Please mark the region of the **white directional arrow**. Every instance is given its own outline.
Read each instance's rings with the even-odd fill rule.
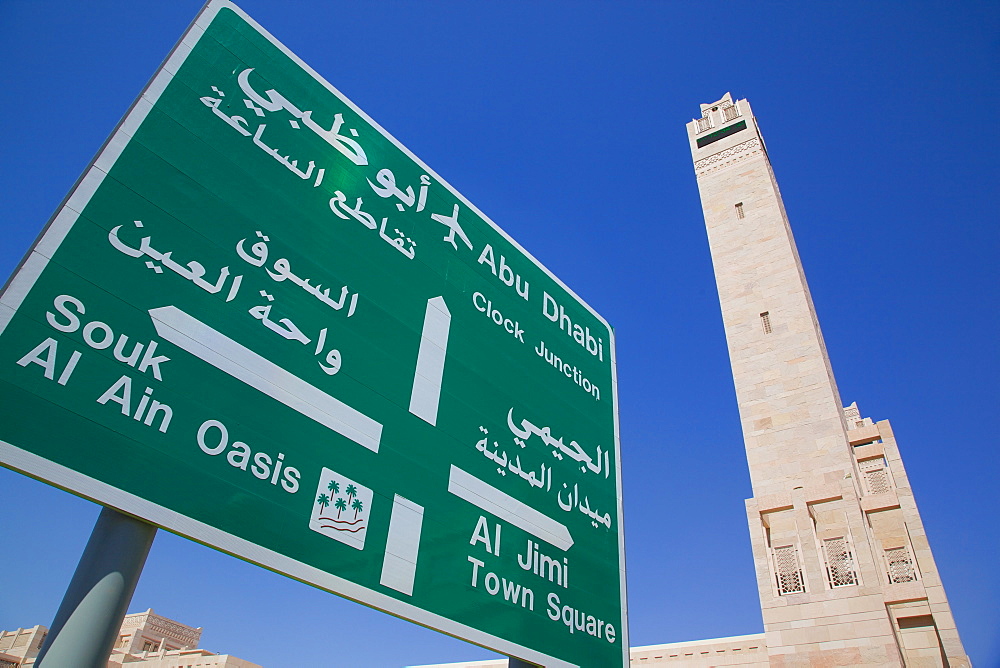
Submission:
[[[574,540],[566,526],[452,464],[450,472],[448,491],[455,495],[564,551],[572,547]]]
[[[382,429],[381,424],[266,359],[174,306],[167,306],[148,310],[158,335],[211,365],[307,417],[373,451],[378,453]]]
[[[409,411],[432,425],[436,425],[446,353],[450,329],[451,314],[442,296],[438,296],[428,300],[425,314],[410,401]]]

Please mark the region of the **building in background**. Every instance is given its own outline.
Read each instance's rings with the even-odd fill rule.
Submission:
[[[108,663],[108,668],[117,668],[134,665],[139,668],[262,668],[258,665],[229,655],[214,653],[198,647],[202,629],[188,626],[154,613],[151,608],[144,612],[126,615]],[[28,629],[18,629],[14,631],[0,631],[0,668],[20,668],[33,665],[45,639],[48,629],[41,625]]]
[[[960,639],[889,421],[863,418],[856,404],[843,407],[789,223],[759,128],[746,99],[734,101],[728,93],[719,101],[701,105],[701,117],[688,123],[687,129],[709,238],[754,495],[745,503],[765,633],[631,648],[631,665],[702,667],[892,666],[961,668],[971,666]],[[507,660],[444,664],[437,668],[500,668]]]
[[[13,631],[0,631],[0,668],[16,668],[23,665],[29,665],[25,662],[29,659],[33,663],[43,644],[47,634],[47,628],[39,625],[35,627]]]

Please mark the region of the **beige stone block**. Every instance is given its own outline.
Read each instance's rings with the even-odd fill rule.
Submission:
[[[792,502],[791,495],[787,493],[780,493],[776,494],[771,494],[757,498],[757,506],[760,513],[768,513],[780,510],[789,509],[793,506]]]
[[[853,445],[879,439],[881,436],[879,427],[873,424],[846,431],[850,444]]]
[[[808,487],[807,492],[806,499],[808,503],[813,504],[828,502],[839,499],[843,497],[842,489],[839,483],[823,483]]]
[[[776,645],[771,643],[770,636],[772,634],[768,634],[768,640],[767,649],[769,655],[786,655],[796,653],[796,648],[793,646]]]
[[[854,457],[859,461],[885,455],[885,449],[883,443],[874,443],[872,444],[854,447]]]
[[[886,604],[900,603],[910,601],[922,600],[927,599],[927,594],[923,584],[919,581],[904,583],[895,583],[889,584],[884,587],[884,599]]]
[[[917,600],[898,603],[894,603],[888,604],[892,617],[896,619],[907,617],[922,616],[932,614],[932,609],[926,600]]]
[[[887,617],[875,620],[860,621],[854,623],[855,637],[864,638],[873,638],[880,636],[891,637],[893,632]]]
[[[861,502],[861,506],[864,511],[869,513],[897,508],[899,508],[899,500],[895,491],[891,491],[883,494],[862,497]]]
[[[777,628],[781,625],[796,619],[800,618],[801,614],[800,610],[793,606],[783,606],[769,607],[762,610],[764,623],[766,628]]]
[[[864,613],[883,605],[880,594],[877,596],[861,596],[849,599],[848,598],[849,614]]]
[[[782,641],[786,644],[799,646],[816,643],[826,640],[830,640],[828,628],[822,627],[812,627],[801,629],[789,629],[781,631]]]
[[[825,606],[825,611],[831,616],[841,617],[850,614],[850,608],[849,599],[844,598],[840,598],[828,602]]]
[[[955,626],[954,618],[946,602],[943,606],[930,605],[931,613],[934,617],[935,621],[940,629],[953,629]]]
[[[881,420],[875,423],[877,428],[878,428],[880,436],[885,440],[895,440],[893,431],[889,420]]]

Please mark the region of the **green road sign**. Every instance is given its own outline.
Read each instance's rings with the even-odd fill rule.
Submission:
[[[0,463],[286,575],[478,644],[545,665],[625,665],[628,653],[613,332],[605,321],[456,191],[240,10],[227,2],[211,2],[193,24],[41,235],[0,298]]]

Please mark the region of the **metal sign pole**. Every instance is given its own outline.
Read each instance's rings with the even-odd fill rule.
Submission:
[[[106,507],[101,512],[91,536],[58,610],[36,664],[48,668],[105,668],[156,532],[156,527]]]

